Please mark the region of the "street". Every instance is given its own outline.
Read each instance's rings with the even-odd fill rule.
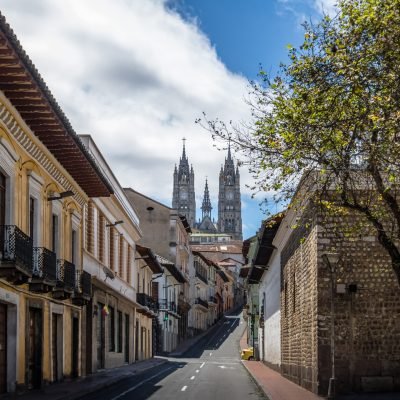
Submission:
[[[253,381],[241,363],[238,346],[238,342],[244,331],[245,325],[241,320],[239,315],[225,316],[220,325],[205,336],[193,347],[186,352],[183,357],[168,357],[168,362],[142,374],[125,380],[115,385],[85,397],[85,399],[94,400],[163,399],[214,399],[221,398],[233,400],[246,398],[251,400],[258,399],[266,399]]]

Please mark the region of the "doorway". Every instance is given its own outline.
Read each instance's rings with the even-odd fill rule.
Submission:
[[[78,377],[79,373],[79,318],[77,317],[72,317],[72,367],[71,371],[72,373],[72,377],[74,378]]]
[[[129,363],[129,324],[129,315],[127,314],[125,314],[125,362],[128,363]]]
[[[97,369],[104,369],[105,365],[105,318],[103,314],[103,309],[104,305],[98,302],[97,328],[96,330],[97,346]]]
[[[135,335],[135,361],[138,361],[139,359],[139,322],[140,321],[136,320]]]
[[[0,303],[0,394],[7,392],[7,305]]]
[[[40,308],[29,307],[29,320],[28,355],[28,361],[27,365],[28,369],[27,374],[27,383],[29,389],[36,389],[41,387],[42,375],[42,312]]]
[[[52,377],[54,382],[62,380],[63,374],[63,324],[62,322],[63,318],[62,314],[52,313],[52,322],[51,345],[52,373]]]

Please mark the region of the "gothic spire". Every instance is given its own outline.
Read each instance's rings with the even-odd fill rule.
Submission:
[[[209,216],[211,219],[211,212],[212,208],[210,199],[208,185],[208,181],[206,177],[206,179],[204,193],[204,195],[201,210],[202,208],[202,217]]]

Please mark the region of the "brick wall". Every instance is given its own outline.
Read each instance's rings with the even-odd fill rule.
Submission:
[[[337,252],[341,257],[337,269],[336,283],[357,284],[356,293],[334,293],[335,319],[335,359],[338,390],[342,392],[380,388],[400,390],[400,290],[390,265],[390,259],[377,240],[372,229],[364,227],[362,232],[351,230],[361,219],[355,214],[342,217],[315,218],[309,229],[299,228],[294,231],[282,253],[281,321],[282,373],[287,377],[313,392],[326,395],[331,371],[331,271],[322,261],[322,253],[327,252]]]

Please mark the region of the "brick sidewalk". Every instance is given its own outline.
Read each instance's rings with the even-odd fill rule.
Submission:
[[[242,361],[242,363],[261,389],[264,391],[269,400],[321,400],[323,398],[316,395],[299,386],[285,378],[282,375],[268,367],[263,363],[259,361]],[[247,343],[247,329],[240,341],[240,347],[241,349],[249,347]]]

